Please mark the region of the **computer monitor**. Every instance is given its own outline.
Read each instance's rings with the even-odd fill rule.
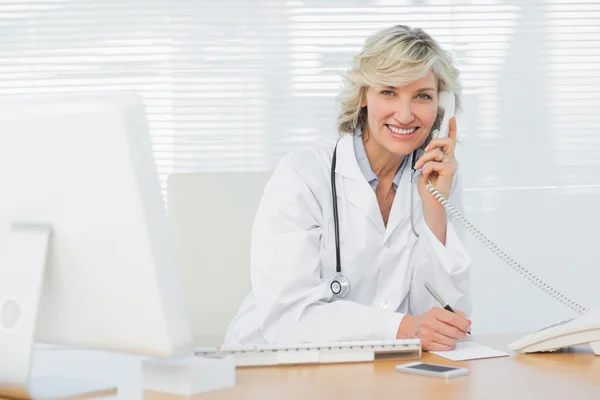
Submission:
[[[192,331],[165,206],[163,201],[142,101],[138,95],[128,94],[84,94],[4,97],[0,102],[0,395],[36,390],[28,378],[34,342],[59,344],[90,349],[100,349],[158,357],[168,357],[192,351]]]

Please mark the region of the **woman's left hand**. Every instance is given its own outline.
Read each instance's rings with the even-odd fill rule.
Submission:
[[[418,180],[418,191],[421,198],[424,203],[432,203],[428,200],[435,200],[431,193],[426,188],[429,180],[441,194],[447,199],[452,188],[454,176],[457,168],[456,160],[454,156],[457,135],[456,122],[454,116],[449,123],[449,134],[447,138],[440,138],[432,140],[425,149],[425,153],[419,158],[415,164],[416,169],[424,168]]]

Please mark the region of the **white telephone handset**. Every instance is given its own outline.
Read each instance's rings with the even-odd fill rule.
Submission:
[[[583,315],[548,327],[533,333],[511,344],[511,349],[521,352],[544,351],[556,350],[557,348],[589,343],[596,355],[600,355],[600,311],[592,312],[571,300],[546,284],[512,259],[476,228],[450,204],[446,198],[429,182],[427,186],[428,191],[445,207],[449,215],[460,222],[472,235],[480,241],[502,260],[531,283],[570,308]],[[439,130],[433,138],[443,138],[448,136],[450,119],[455,115],[455,100],[454,93],[442,90],[439,94],[439,106],[444,112]]]
[[[442,115],[442,119],[438,128],[434,130],[430,139],[447,138],[449,134],[449,126],[451,118],[455,115],[455,97],[454,93],[447,91],[439,92],[438,108]],[[415,160],[419,159],[424,153],[424,149],[430,141],[428,139],[417,151],[415,158]],[[421,173],[422,169],[417,171],[417,175]]]
[[[451,118],[455,115],[455,97],[454,93],[447,91],[443,91],[439,93],[439,98],[438,107],[442,110],[444,114],[442,119],[438,133],[435,136],[435,138],[444,138],[448,137],[449,133],[449,126]]]

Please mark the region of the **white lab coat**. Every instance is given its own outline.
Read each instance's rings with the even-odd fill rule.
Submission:
[[[435,236],[424,222],[421,201],[415,186],[414,193],[415,228],[420,235],[419,239],[412,233],[410,218],[410,168],[405,168],[385,228],[375,194],[360,169],[355,156],[352,136],[344,135],[340,140],[337,152],[336,179],[339,218],[342,273],[349,279],[351,288],[348,296],[340,300],[330,291],[330,283],[335,274],[335,243],[330,173],[331,161],[335,142],[326,142],[309,149],[295,152],[284,157],[266,186],[253,226],[251,245],[251,290],[228,329],[224,344],[294,343],[324,341],[394,339],[404,314],[417,315],[439,305],[422,284],[425,278],[451,306],[470,313],[469,284],[470,259],[450,218],[445,247]],[[449,201],[462,212],[460,176],[457,172]]]

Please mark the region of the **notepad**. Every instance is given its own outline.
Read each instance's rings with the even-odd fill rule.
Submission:
[[[508,353],[493,349],[471,341],[464,342],[458,342],[456,347],[454,350],[446,351],[431,351],[430,353],[447,359],[453,361],[458,361],[478,359],[488,358],[509,356]]]

